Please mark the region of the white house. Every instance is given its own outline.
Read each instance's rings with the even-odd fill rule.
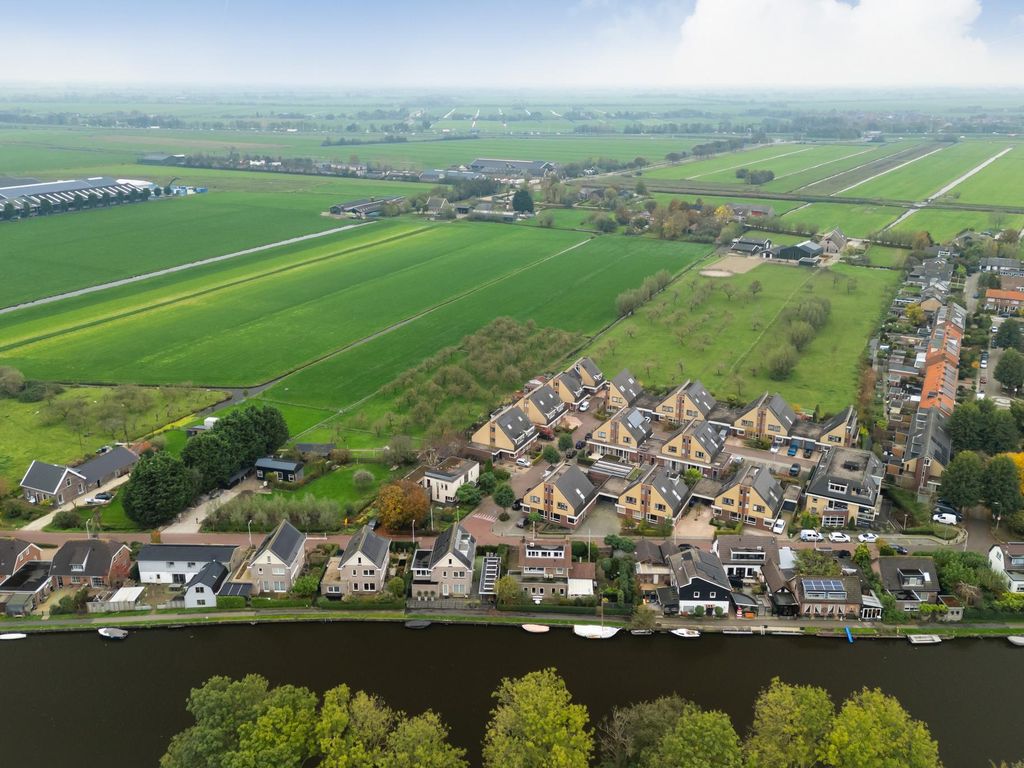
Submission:
[[[671,571],[671,582],[678,595],[678,609],[680,614],[691,614],[700,606],[706,615],[715,615],[718,608],[723,613],[728,614],[731,607],[731,589],[725,569],[718,555],[695,548],[670,555],[668,560]]]
[[[183,591],[183,596],[186,608],[217,607],[217,594],[224,583],[229,573],[228,569],[223,563],[216,561],[210,561],[190,579]]]
[[[990,548],[988,556],[990,566],[993,571],[1002,575],[1006,583],[1008,591],[1014,593],[1024,593],[1024,542],[1010,542],[1004,545],[994,545]]]
[[[432,502],[446,504],[457,502],[457,491],[464,484],[476,482],[479,476],[479,463],[472,460],[452,457],[442,462],[436,467],[428,467],[424,469],[418,483],[427,489]]]
[[[149,544],[142,547],[137,558],[140,583],[167,584],[186,584],[210,563],[218,562],[230,569],[238,547],[231,545],[207,545]]]

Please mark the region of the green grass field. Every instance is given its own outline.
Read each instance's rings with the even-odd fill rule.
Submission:
[[[908,249],[895,248],[877,245],[871,245],[866,253],[870,266],[876,266],[897,269],[902,268],[909,253]]]
[[[834,412],[856,400],[859,364],[868,339],[900,278],[897,272],[838,266],[826,271],[812,271],[794,267],[764,264],[745,274],[725,279],[689,278],[682,281],[678,290],[667,292],[593,345],[589,352],[603,369],[613,374],[628,366],[646,387],[663,390],[688,378],[700,378],[717,397],[752,398],[764,390],[779,391],[793,406]],[[833,308],[829,320],[804,352],[790,379],[773,382],[762,369],[763,357],[776,346],[778,317],[785,307],[810,294],[828,298]],[[711,283],[712,293],[697,307],[691,303],[694,281]],[[763,289],[752,300],[746,291],[756,279]],[[726,282],[735,287],[735,296],[731,299],[722,288]],[[856,279],[854,290],[848,291],[850,276]]]
[[[286,497],[299,498],[309,495],[319,499],[330,499],[343,503],[356,503],[373,498],[381,484],[392,478],[393,474],[387,467],[377,463],[367,463],[344,466],[319,477],[294,490],[276,489],[272,494]],[[370,487],[363,489],[357,488],[354,482],[354,474],[362,469],[373,474],[374,481]]]
[[[947,210],[928,207],[917,211],[894,228],[895,231],[911,232],[928,231],[936,242],[947,242],[961,232],[968,229],[980,231],[996,228],[1021,228],[1024,224],[1024,215],[993,213],[981,211],[969,211]]]
[[[987,203],[999,205],[1024,206],[1024,186],[1021,182],[1024,177],[1024,145],[1016,143],[1012,150],[981,171],[959,185],[950,193],[950,197],[965,203]]]
[[[679,199],[694,204],[699,200],[705,205],[712,205],[716,207],[729,203],[761,205],[768,205],[772,207],[776,214],[780,216],[804,204],[798,201],[750,198],[728,195],[719,196],[665,193],[661,192],[655,192],[651,195],[660,205],[667,205],[674,199]]]
[[[783,217],[782,222],[795,222],[814,225],[823,233],[837,226],[849,237],[864,237],[871,233],[880,229],[897,218],[902,213],[902,209],[887,206],[851,205],[836,203],[813,203],[808,206],[791,211]]]

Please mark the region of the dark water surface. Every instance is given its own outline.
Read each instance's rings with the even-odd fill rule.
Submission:
[[[1024,652],[1001,640],[957,640],[937,646],[913,647],[902,641],[861,640],[851,646],[846,641],[808,638],[708,636],[692,642],[663,635],[636,638],[624,634],[608,641],[585,641],[560,628],[536,637],[516,627],[435,626],[414,633],[398,624],[309,624],[237,626],[138,631],[123,643],[109,643],[92,634],[43,635],[0,644],[0,686],[5,704],[0,729],[2,766],[155,766],[171,735],[192,723],[183,706],[189,690],[217,673],[236,677],[252,672],[266,676],[272,684],[293,683],[321,692],[342,682],[381,695],[390,705],[415,713],[432,707],[452,726],[452,740],[468,748],[475,763],[491,703],[490,694],[501,678],[553,665],[563,675],[576,699],[588,706],[595,722],[614,705],[676,692],[704,706],[729,712],[741,735],[749,725],[753,699],[772,677],[826,687],[837,702],[863,685],[877,686],[899,698],[912,715],[927,722],[940,744],[943,759],[949,768],[988,766],[988,760],[1024,759],[1024,730],[1021,726],[1021,691],[1024,686]]]

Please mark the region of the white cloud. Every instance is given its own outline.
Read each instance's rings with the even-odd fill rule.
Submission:
[[[672,85],[714,86],[819,86],[1020,85],[1024,82],[1024,54],[1018,48],[993,50],[970,29],[982,10],[979,0],[712,0],[698,0],[693,12],[681,25],[679,41],[673,59]]]

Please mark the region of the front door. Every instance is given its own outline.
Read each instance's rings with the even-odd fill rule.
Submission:
[[[442,588],[442,593],[444,597],[448,597],[449,595],[449,587],[448,583],[443,583]]]

